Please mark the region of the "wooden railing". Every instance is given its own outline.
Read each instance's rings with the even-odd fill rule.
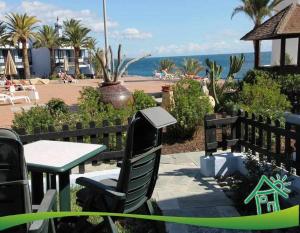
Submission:
[[[39,127],[35,128],[33,134],[29,134],[23,129],[16,129],[16,131],[20,136],[22,143],[25,144],[41,140],[68,141],[83,143],[100,144],[106,145],[108,149],[97,156],[91,161],[86,161],[96,164],[100,161],[107,160],[120,160],[123,156],[123,152],[125,144],[125,140],[124,140],[128,125],[122,125],[121,120],[117,119],[114,126],[110,126],[108,121],[104,120],[101,127],[96,127],[95,122],[90,122],[88,128],[83,127],[82,123],[77,123],[75,129],[70,129],[70,126],[66,125],[63,125],[61,130],[57,130],[52,126],[50,126],[46,129],[42,129]],[[85,170],[84,163],[79,166],[79,172],[84,174]],[[128,123],[130,120],[128,118]]]
[[[211,155],[219,149],[225,150],[231,148],[232,152],[250,151],[253,155],[258,154],[260,160],[274,161],[278,167],[283,167],[290,172],[300,175],[300,121],[296,116],[292,116],[298,121],[293,121],[287,120],[284,124],[284,126],[277,120],[273,123],[270,118],[265,119],[261,116],[257,116],[253,113],[250,117],[247,112],[240,111],[236,116],[229,116],[223,115],[218,117],[217,115],[209,115],[205,117],[205,151],[207,155]]]

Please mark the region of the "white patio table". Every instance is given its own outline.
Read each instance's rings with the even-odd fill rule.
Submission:
[[[47,177],[47,188],[56,189],[56,174],[59,178],[59,202],[61,211],[69,211],[71,207],[70,200],[70,171],[75,167],[89,160],[98,155],[106,149],[106,146],[102,145],[68,142],[43,140],[24,145],[24,154],[28,169],[31,173],[32,189],[32,196],[33,204],[38,204],[42,199],[44,194],[43,191],[43,173],[46,173]]]

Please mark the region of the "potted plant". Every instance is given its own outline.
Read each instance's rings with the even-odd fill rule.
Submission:
[[[127,106],[132,100],[132,94],[126,87],[121,84],[120,79],[124,74],[128,68],[131,64],[152,55],[148,54],[138,58],[130,59],[126,59],[124,55],[122,58],[121,50],[123,46],[119,45],[118,50],[118,56],[116,61],[114,60],[111,46],[109,46],[109,50],[104,54],[98,53],[95,54],[97,59],[98,59],[100,64],[103,71],[103,77],[104,81],[100,84],[99,89],[101,93],[103,102],[112,104],[116,108],[121,108]]]

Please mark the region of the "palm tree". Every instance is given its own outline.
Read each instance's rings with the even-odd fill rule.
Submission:
[[[163,71],[169,72],[173,70],[176,66],[174,62],[175,61],[173,61],[170,59],[163,59],[162,61],[161,59],[158,70],[162,72]]]
[[[89,64],[93,63],[92,62],[92,52],[96,50],[97,41],[96,39],[91,37],[88,41],[86,45],[87,50],[88,48],[88,52]]]
[[[231,18],[233,18],[236,14],[241,13],[243,13],[247,15],[252,20],[254,24],[254,28],[262,24],[263,20],[268,16],[272,16],[272,12],[274,11],[275,6],[276,6],[284,0],[240,0],[241,4],[242,5],[240,5],[234,9]],[[255,67],[258,67],[260,63],[260,42],[258,41],[254,41],[254,48],[255,56],[257,57]]]
[[[27,44],[28,42],[36,37],[36,33],[34,32],[37,28],[36,24],[40,21],[34,16],[30,16],[25,13],[25,14],[12,13],[5,16],[7,20],[6,23],[8,30],[8,35],[11,41],[16,45],[21,42],[22,48],[22,58],[24,69],[24,78],[29,80],[30,76],[30,69],[28,57],[28,51]]]
[[[34,47],[39,48],[48,48],[50,55],[50,59],[51,75],[52,75],[55,69],[55,49],[59,47],[61,43],[61,38],[60,40],[59,36],[55,30],[55,28],[51,26],[47,25],[43,25],[43,27],[41,28],[37,34],[35,44],[34,42]]]
[[[199,75],[197,74],[205,68],[200,64],[199,60],[191,58],[187,59],[185,59],[182,66],[182,72],[186,75],[190,76],[194,76]]]
[[[5,46],[8,42],[7,38],[6,25],[5,26],[4,22],[0,22],[0,45]]]
[[[93,65],[93,66],[95,70],[95,75],[97,78],[101,78],[103,75],[103,70],[101,65],[100,62],[99,58],[104,58],[105,54],[104,56],[104,50],[100,49],[101,48],[96,48],[95,50],[94,48],[94,52],[91,55],[91,63],[89,64]]]
[[[80,48],[83,47],[87,47],[87,45],[91,38],[88,35],[91,30],[87,28],[82,25],[80,20],[70,19],[71,20],[64,21],[64,42],[68,45],[73,47],[74,48],[75,60],[75,75],[77,78],[80,74],[79,64]]]

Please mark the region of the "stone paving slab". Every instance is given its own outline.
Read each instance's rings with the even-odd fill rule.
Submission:
[[[220,188],[215,179],[211,177],[203,177],[200,172],[200,157],[205,155],[202,151],[193,153],[184,153],[173,155],[162,156],[158,181],[153,195],[162,211],[165,216],[203,217],[235,217],[239,215],[232,202],[224,193]],[[167,232],[172,233],[198,233],[203,232],[212,233],[243,232],[241,231],[233,231],[217,229],[202,228],[185,225],[166,223]]]

